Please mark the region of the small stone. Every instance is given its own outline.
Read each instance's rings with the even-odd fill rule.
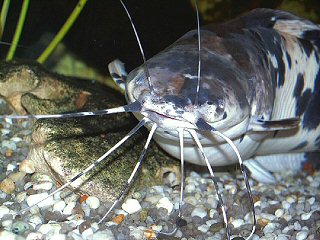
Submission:
[[[24,190],[24,192],[21,192],[16,195],[16,198],[15,198],[18,203],[20,203],[24,201],[26,198],[27,194]]]
[[[30,174],[34,173],[35,171],[34,163],[31,161],[26,159],[22,161],[19,166],[19,171],[24,172]]]
[[[65,240],[66,239],[66,235],[58,233],[56,234],[52,234],[54,235],[50,236],[50,240]]]
[[[285,201],[282,202],[282,206],[284,209],[288,209],[292,206],[291,205],[289,202]]]
[[[296,234],[296,240],[302,240],[306,239],[308,235],[308,231],[302,230],[304,231],[301,231]]]
[[[302,213],[301,216],[301,220],[309,220],[312,214],[312,212],[308,212],[310,213]]]
[[[13,172],[15,173],[11,173],[8,177],[10,179],[14,182],[16,182],[20,181],[25,177],[26,173],[24,172]]]
[[[162,208],[160,207],[167,209],[168,213],[168,215],[170,214],[173,209],[173,205],[174,206],[172,202],[166,197],[163,197],[163,199],[162,197],[156,205],[157,208]]]
[[[48,197],[49,194],[47,193],[38,193],[40,194],[35,194],[28,196],[26,200],[28,205],[29,206],[33,206],[35,204],[40,208],[52,205],[54,204],[53,196]],[[43,201],[40,200],[44,199],[43,200]]]
[[[135,199],[127,199],[122,205],[122,209],[128,213],[128,214],[132,214],[137,212],[141,210],[142,209],[140,203]]]
[[[73,208],[76,206],[76,202],[71,202],[67,204],[65,208],[64,208],[62,213],[65,215],[71,215],[72,213]]]
[[[12,232],[16,233],[17,234],[22,234],[26,231],[29,230],[29,224],[23,221],[18,221],[14,223],[13,222],[12,228]]]
[[[111,230],[109,229],[105,229],[105,230],[94,233],[92,236],[87,237],[88,240],[102,240],[100,239],[109,240],[114,240],[116,239],[113,234]]]
[[[53,183],[51,182],[40,182],[42,183],[35,184],[33,185],[33,189],[36,190],[47,190],[47,191],[51,189],[53,187]]]
[[[86,200],[86,204],[92,209],[96,209],[100,206],[100,202],[98,198],[94,196],[89,196]]]
[[[0,231],[0,239],[3,240],[15,240],[17,235],[10,231],[4,230],[2,231]]]
[[[289,240],[289,239],[286,235],[280,234],[282,235],[278,235],[276,238],[276,240]]]
[[[207,216],[207,212],[203,207],[199,206],[200,207],[196,207],[192,212],[191,215],[192,217],[197,216],[201,218],[203,218]]]
[[[5,178],[0,184],[0,190],[7,194],[9,194],[13,193],[15,189],[15,185],[13,181],[10,179],[9,178]]]
[[[208,232],[208,231],[210,228],[211,227],[205,224],[202,225],[201,224],[198,228],[198,230],[204,233]]]
[[[230,222],[233,224],[234,228],[238,228],[242,225],[244,224],[244,220],[242,219],[235,219]]]
[[[284,212],[284,210],[282,209],[277,209],[275,212],[275,216],[279,218],[283,216]]]
[[[5,215],[9,213],[10,212],[9,208],[5,207],[7,206],[1,205],[0,208],[0,219]]]
[[[53,211],[57,211],[62,212],[65,207],[66,207],[66,203],[62,200],[61,200],[57,202],[53,205]]]
[[[312,197],[307,200],[310,204],[311,205],[313,205],[315,201],[315,197]]]
[[[274,223],[270,222],[263,228],[263,230],[264,234],[271,233],[273,233],[275,229],[276,229],[279,224]]]
[[[43,239],[43,234],[39,232],[32,232],[28,234],[26,238],[26,240],[34,240]]]
[[[82,236],[85,240],[86,238],[87,240],[90,235],[94,235],[92,234],[94,233],[92,228],[87,228],[89,229],[84,230],[81,235],[82,235]]]
[[[42,224],[43,222],[41,216],[37,214],[35,214],[31,216],[29,220],[29,223],[34,226],[34,228],[38,225]]]
[[[125,219],[125,215],[124,214],[120,214],[118,215],[111,220],[116,223],[118,225]]]
[[[301,226],[299,222],[297,220],[295,223],[294,221],[293,227],[294,225],[294,230],[299,231],[301,230]]]
[[[1,223],[2,226],[4,230],[11,230],[12,228],[13,220],[9,219],[11,220],[3,220]]]
[[[37,230],[43,234],[47,234],[52,231],[53,233],[58,234],[59,234],[59,232],[61,228],[60,224],[56,223],[52,223],[48,224],[45,224],[41,225],[39,229]]]

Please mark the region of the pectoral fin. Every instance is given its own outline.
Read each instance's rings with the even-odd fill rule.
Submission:
[[[258,119],[252,120],[248,128],[249,131],[267,131],[286,130],[293,129],[298,127],[300,123],[300,119],[298,118],[286,118],[288,119],[274,120],[268,120]]]
[[[125,84],[127,76],[127,72],[126,72],[124,67],[124,63],[122,62],[118,59],[117,59],[108,64],[108,66],[109,72],[114,81],[121,89],[125,91]]]

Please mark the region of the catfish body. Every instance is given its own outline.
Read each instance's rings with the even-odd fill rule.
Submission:
[[[147,61],[153,92],[149,90],[143,65],[129,74],[126,83],[127,98],[129,102],[137,101],[146,103],[147,109],[158,114],[156,120],[161,128],[154,138],[162,148],[175,157],[179,157],[180,151],[176,132],[164,125],[162,120],[175,119],[191,123],[201,119],[233,140],[243,158],[249,160],[246,165],[253,171],[260,171],[267,175],[263,168],[273,171],[282,171],[288,168],[295,169],[307,160],[304,153],[318,151],[320,147],[320,75],[319,64],[320,26],[286,12],[267,9],[256,9],[245,15],[225,23],[208,25],[200,30],[201,40],[201,79],[197,105],[195,103],[197,83],[198,57],[198,37],[196,29],[187,33],[166,49]],[[201,142],[212,166],[233,164],[237,159],[230,146],[210,133],[199,132]],[[185,134],[185,143],[184,154],[187,161],[201,165],[205,165],[191,137]]]

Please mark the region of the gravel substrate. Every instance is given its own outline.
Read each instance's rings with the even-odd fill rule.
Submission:
[[[18,122],[0,121],[1,140],[0,183],[0,240],[9,239],[111,239],[123,240],[128,239],[155,239],[155,231],[169,232],[174,226],[177,213],[179,197],[179,187],[159,186],[144,189],[130,195],[119,205],[110,218],[101,224],[97,224],[111,204],[103,204],[95,197],[81,198],[73,193],[62,192],[34,207],[22,215],[14,216],[20,209],[30,205],[57,188],[52,180],[46,176],[35,172],[31,163],[25,160],[28,150],[28,142],[30,138],[30,122],[26,121]],[[279,185],[266,185],[251,181],[258,223],[256,232],[252,239],[276,239],[280,240],[291,239],[320,239],[320,209],[319,198],[320,172],[316,172],[311,176],[303,172],[294,177],[288,176],[282,179],[278,175]],[[225,230],[219,205],[213,190],[213,185],[207,174],[200,174],[189,170],[185,182],[185,203],[183,207],[184,220],[186,224],[177,231],[174,239],[208,239],[212,240],[225,239]],[[248,236],[252,226],[248,200],[241,175],[233,175],[229,173],[218,173],[219,185],[228,209],[229,223],[233,237],[238,236]],[[166,182],[173,182],[175,175],[170,173]],[[239,237],[235,239],[244,239]]]

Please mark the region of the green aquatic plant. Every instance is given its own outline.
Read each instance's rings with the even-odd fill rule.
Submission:
[[[85,5],[88,0],[79,0],[79,1],[75,8],[65,23],[57,34],[51,42],[43,52],[37,60],[40,63],[44,63],[46,60],[68,32],[71,27],[75,21]]]
[[[70,29],[86,4],[88,0],[79,0],[76,6],[65,23],[50,43],[38,58],[37,61],[41,64],[45,62],[57,46],[63,39]],[[12,60],[16,51],[20,38],[25,21],[30,1],[31,0],[23,0],[22,8],[21,9],[19,19],[15,31],[12,42],[10,43],[10,47],[6,57],[6,61]],[[10,0],[4,0],[1,11],[0,21],[0,39],[1,39],[4,29],[7,15],[9,10]]]
[[[25,22],[25,18],[28,10],[29,2],[29,0],[24,0],[22,6],[20,13],[19,19],[17,24],[13,39],[13,40],[10,46],[8,53],[6,57],[6,61],[11,61],[15,53],[22,31]]]
[[[6,21],[6,19],[9,7],[11,0],[4,0],[1,10],[0,21],[0,40],[1,40],[3,33]]]

